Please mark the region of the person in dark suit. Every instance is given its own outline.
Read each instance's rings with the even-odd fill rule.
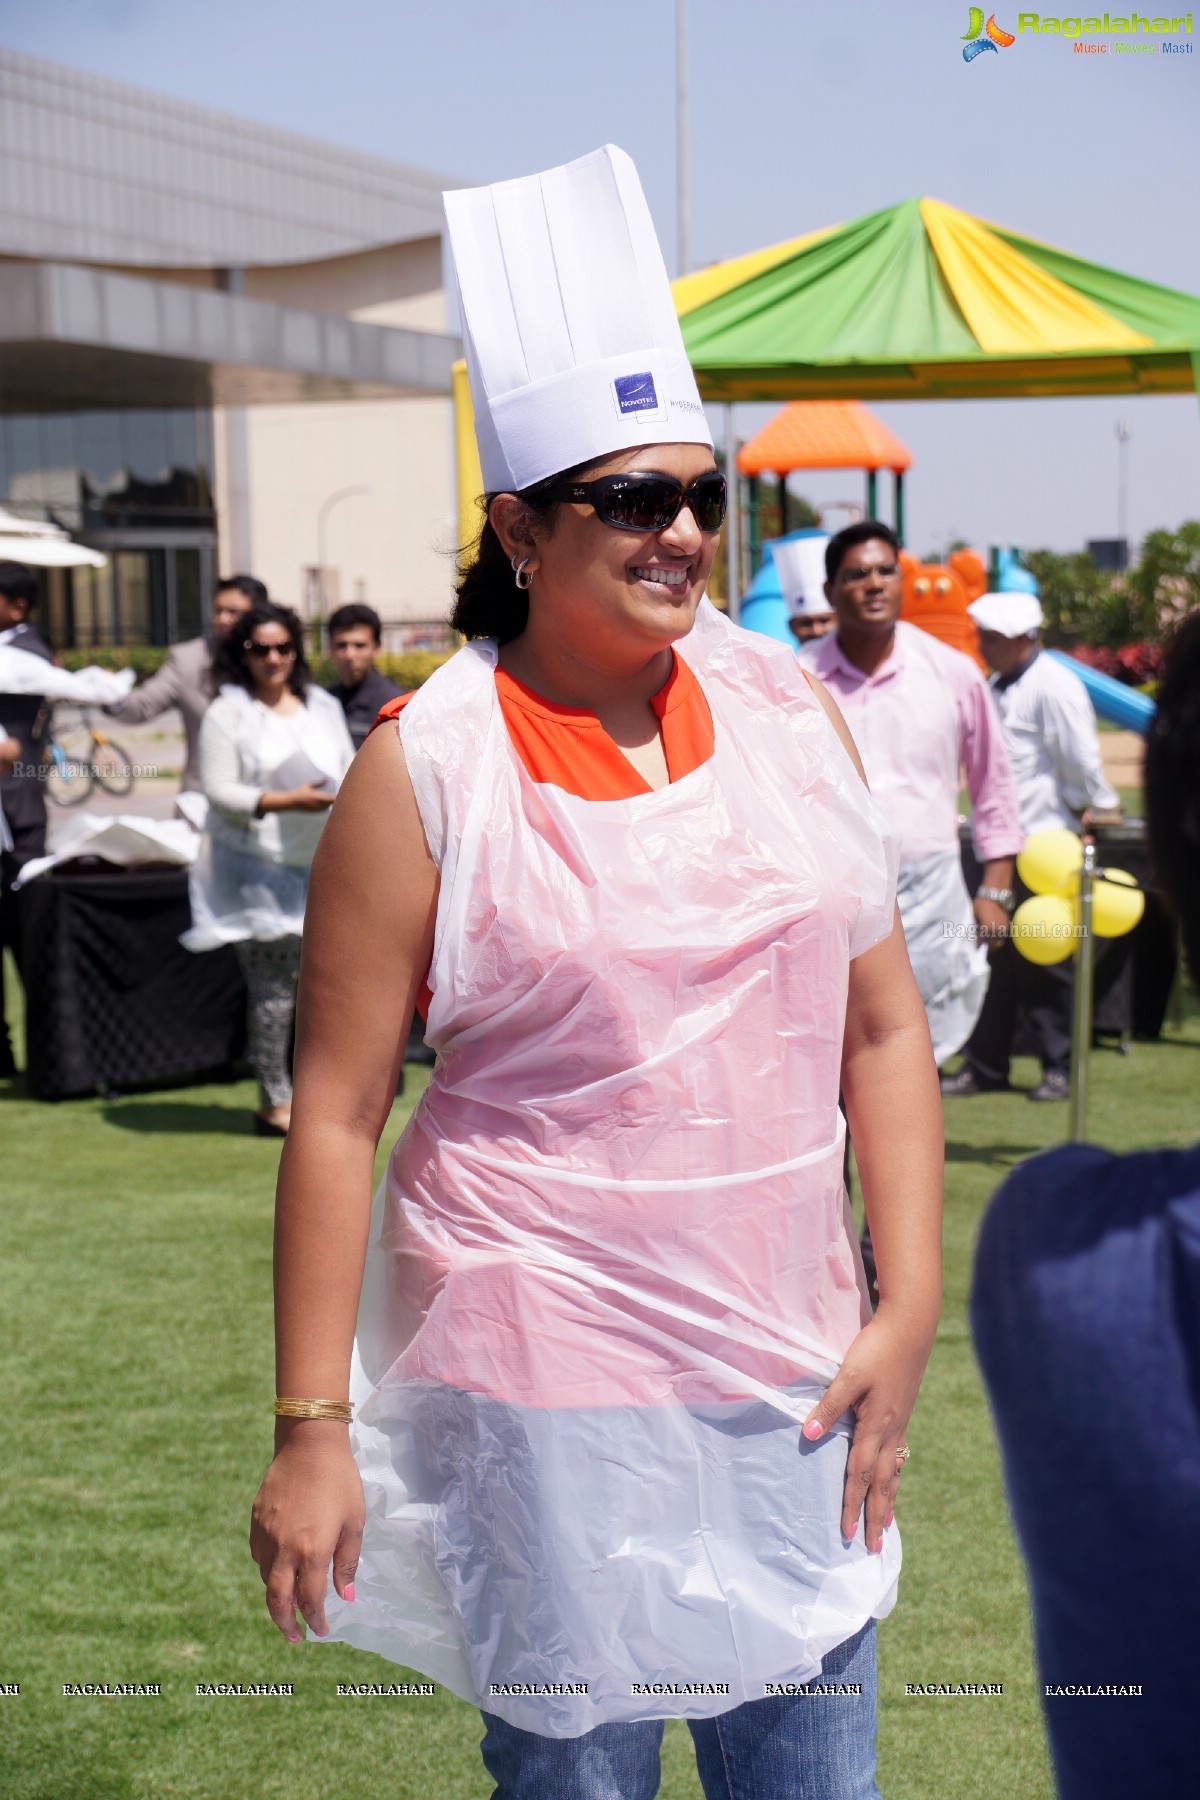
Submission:
[[[1001,1444],[1009,1500],[1028,1570],[1044,1709],[1060,1800],[1176,1800],[1195,1783],[1195,1734],[1188,1677],[1200,1600],[1200,1567],[1186,1534],[1200,1508],[1200,1145],[1117,1155],[1088,1144],[1071,1144],[1035,1157],[1008,1177],[992,1200],[980,1234],[971,1307],[974,1337]],[[1151,856],[1159,884],[1176,913],[1192,976],[1200,980],[1200,614],[1187,617],[1168,652],[1146,753],[1145,800]]]
[[[4,694],[0,696],[0,710],[8,735],[20,746],[9,773],[0,774],[0,803],[6,828],[0,850],[0,1079],[11,1078],[16,1071],[4,1010],[3,949],[9,947],[20,970],[21,952],[17,919],[17,898],[11,884],[22,866],[46,851],[46,800],[40,772],[42,738],[49,712],[42,695]],[[29,619],[37,604],[39,587],[37,575],[23,563],[0,561],[0,643],[53,662],[53,651]]]
[[[109,716],[127,723],[143,723],[176,706],[182,716],[186,745],[186,755],[181,784],[182,792],[202,792],[199,764],[199,727],[216,691],[212,678],[216,649],[252,607],[269,601],[266,586],[252,575],[236,574],[219,582],[214,597],[209,634],[172,645],[162,667],[120,702],[104,708]]]
[[[363,603],[351,603],[336,609],[329,621],[330,653],[339,677],[338,683],[329,690],[342,707],[355,749],[360,748],[376,721],[381,708],[404,691],[374,668],[374,658],[381,648],[381,620],[373,609]]]

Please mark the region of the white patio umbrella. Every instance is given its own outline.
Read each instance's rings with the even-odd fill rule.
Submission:
[[[105,566],[108,559],[98,552],[73,541],[67,532],[52,524],[27,520],[0,508],[0,560],[20,562],[30,566],[47,567]]]

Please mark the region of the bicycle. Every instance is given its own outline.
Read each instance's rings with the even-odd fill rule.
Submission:
[[[135,777],[131,760],[124,748],[96,726],[89,709],[81,708],[76,722],[61,730],[56,710],[52,713],[42,752],[48,798],[58,806],[69,807],[82,803],[97,787],[118,798],[132,792]]]

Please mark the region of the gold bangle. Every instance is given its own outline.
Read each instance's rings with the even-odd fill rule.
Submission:
[[[277,1398],[274,1404],[274,1415],[280,1417],[319,1419],[328,1419],[346,1423],[352,1422],[353,1410],[350,1403],[298,1398]]]

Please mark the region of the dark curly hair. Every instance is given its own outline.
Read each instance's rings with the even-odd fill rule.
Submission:
[[[512,565],[490,520],[490,508],[498,492],[488,492],[480,502],[483,518],[479,537],[460,551],[457,566],[456,602],[449,622],[467,638],[496,638],[502,645],[521,635],[528,622],[528,593],[516,587]],[[545,536],[552,532],[558,503],[549,497],[560,483],[580,477],[595,466],[596,458],[552,475],[522,490],[513,490],[525,508],[527,524],[535,532]]]
[[[1166,648],[1155,716],[1145,743],[1144,800],[1151,862],[1159,884],[1178,919],[1184,948],[1194,981],[1200,983],[1200,612],[1197,608],[1183,619]]]
[[[295,611],[268,600],[255,605],[238,620],[234,628],[217,646],[213,670],[214,686],[239,685],[253,695],[255,688],[245,648],[256,628],[269,624],[283,626],[295,652],[287,682],[293,694],[303,700],[312,681],[311,671],[305,653],[303,624]]]

